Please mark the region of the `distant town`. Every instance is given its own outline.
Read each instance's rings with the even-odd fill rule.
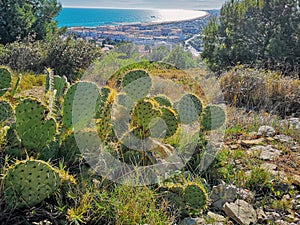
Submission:
[[[202,31],[212,16],[216,16],[219,12],[219,10],[209,10],[207,15],[203,17],[185,21],[179,21],[160,23],[143,23],[112,25],[108,26],[86,27],[72,27],[67,29],[66,35],[72,34],[89,41],[93,41],[98,45],[102,47],[102,51],[108,51],[115,47],[113,43],[126,42],[131,42],[138,46],[139,51],[142,53],[150,48],[156,48],[160,46],[165,46],[171,50],[174,46],[180,45],[184,47],[187,51],[191,51],[194,56],[199,56],[202,50]]]

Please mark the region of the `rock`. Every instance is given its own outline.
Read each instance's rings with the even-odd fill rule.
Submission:
[[[291,137],[284,135],[277,135],[273,137],[275,138],[274,139],[280,142],[284,143],[291,142],[293,139]]]
[[[214,213],[210,211],[207,213],[208,217],[209,217],[215,221],[218,222],[225,222],[226,220],[226,218],[224,216]]]
[[[273,137],[275,134],[275,129],[273,127],[269,126],[261,126],[258,130],[257,134],[258,136],[267,137]]]
[[[299,129],[300,127],[300,119],[298,118],[290,118],[287,120],[289,127],[290,128]]]
[[[181,221],[179,224],[180,225],[206,225],[207,223],[205,219],[203,218],[194,218],[188,217],[186,218],[185,218],[182,220]]]
[[[237,196],[237,189],[234,185],[226,186],[224,182],[223,184],[218,185],[213,187],[211,193],[209,197],[210,199],[211,205],[215,208],[219,210],[221,210],[223,209],[223,205],[227,202],[232,202],[236,200]]]
[[[259,223],[261,223],[267,220],[268,218],[263,209],[262,208],[258,208],[256,211],[257,215],[257,219]]]
[[[247,151],[250,153],[258,154],[258,158],[262,159],[263,160],[272,160],[281,155],[283,151],[275,149],[270,145],[266,146],[260,146],[262,145],[253,147]]]
[[[265,163],[261,165],[261,168],[267,170],[269,172],[278,170],[277,169],[277,165],[269,163]]]
[[[300,145],[295,144],[297,145],[291,147],[291,150],[295,152],[300,152]]]
[[[295,221],[295,216],[292,214],[290,214],[286,216],[285,220],[291,223]]]
[[[274,141],[275,141],[275,139],[271,137],[267,137],[266,140],[267,141],[271,142]]]
[[[238,188],[237,191],[239,198],[241,198],[243,200],[250,202],[254,200],[255,199],[254,195],[251,191],[246,189]]]
[[[230,149],[234,150],[238,149],[238,145],[230,145],[230,147],[229,145]]]
[[[185,218],[182,220],[181,221],[179,224],[180,225],[197,225],[197,221],[193,218],[187,217],[189,218]]]
[[[231,218],[241,225],[245,225],[256,224],[257,220],[257,216],[256,212],[252,206],[246,202],[238,199],[233,203],[225,203],[223,209],[227,216]]]
[[[249,135],[253,137],[256,137],[257,136],[257,132],[250,132]]]
[[[241,145],[245,146],[246,147],[250,147],[250,146],[262,144],[262,142],[265,140],[262,138],[258,139],[252,140],[241,140]]]
[[[281,217],[280,214],[279,214],[276,212],[266,212],[266,213],[268,220],[270,220],[274,221],[280,218]]]
[[[292,180],[292,184],[293,184],[299,187],[300,185],[300,176],[295,174],[294,176],[293,174]]]
[[[276,220],[275,223],[277,225],[292,225],[292,224],[286,221],[282,220]]]

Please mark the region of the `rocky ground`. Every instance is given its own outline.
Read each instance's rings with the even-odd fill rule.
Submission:
[[[182,220],[180,225],[215,224],[238,224],[242,225],[259,224],[271,224],[296,225],[300,224],[300,196],[299,192],[300,188],[300,122],[299,118],[277,119],[276,122],[260,117],[255,121],[248,119],[252,116],[242,119],[230,118],[231,128],[228,128],[225,137],[225,143],[221,151],[227,152],[231,157],[224,160],[224,167],[227,168],[230,164],[234,165],[235,170],[231,170],[231,174],[218,185],[214,186],[209,193],[210,204],[207,211],[204,215],[197,218],[188,217]],[[268,125],[253,126],[245,132],[243,126],[239,127],[238,124],[249,125],[258,124],[272,124]]]

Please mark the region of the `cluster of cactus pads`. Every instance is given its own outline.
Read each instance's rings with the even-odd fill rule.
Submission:
[[[204,106],[199,97],[194,94],[184,94],[177,102],[173,102],[165,95],[151,95],[152,80],[149,74],[143,70],[136,70],[130,71],[123,75],[121,83],[113,87],[104,87],[100,89],[95,83],[84,81],[69,85],[66,79],[53,75],[51,70],[48,70],[46,89],[54,99],[49,100],[47,106],[38,99],[28,97],[13,100],[2,97],[0,104],[0,124],[8,125],[20,142],[20,148],[31,152],[36,159],[28,159],[19,161],[7,169],[4,178],[4,195],[8,204],[13,207],[31,206],[41,202],[55,192],[60,185],[63,178],[60,172],[48,163],[37,159],[42,155],[44,160],[51,160],[55,157],[63,157],[65,162],[73,162],[80,153],[80,149],[90,147],[84,143],[76,143],[75,132],[80,131],[83,137],[93,137],[84,139],[88,143],[93,142],[96,133],[103,144],[115,141],[122,156],[118,155],[119,159],[127,163],[144,166],[153,163],[153,156],[167,157],[167,151],[156,153],[168,145],[168,139],[174,136],[179,131],[181,126],[198,122],[200,131],[218,129],[225,122],[225,112],[220,106]],[[207,203],[206,192],[200,184],[188,183],[181,186],[175,187],[176,191],[168,190],[173,197],[179,204],[183,203],[188,209],[199,209],[205,207]],[[12,87],[12,78],[8,69],[0,68],[0,98]],[[142,149],[149,140],[159,142],[161,147],[153,149]],[[58,105],[57,112],[53,113],[53,104]],[[119,108],[119,115],[113,113],[113,108]],[[129,114],[129,119],[121,120],[124,114]],[[95,130],[91,129],[91,125],[95,124]],[[115,129],[122,130],[121,135]],[[51,151],[60,152],[53,155]],[[113,119],[118,120],[114,124]]]
[[[56,169],[52,166],[44,161],[31,159],[26,160],[18,161],[13,165],[7,169],[4,178],[4,193],[5,199],[8,205],[13,208],[14,207],[20,208],[26,206],[32,206],[41,202],[45,199],[50,197],[61,185],[63,181],[68,180],[72,181],[72,178],[65,173]]]
[[[169,138],[175,135],[180,129],[181,125],[192,125],[198,122],[199,128],[199,132],[213,130],[217,129],[223,125],[225,121],[225,112],[220,106],[214,105],[209,105],[205,107],[199,97],[192,93],[184,94],[177,102],[172,102],[167,96],[161,95],[157,95],[151,96],[152,80],[148,73],[143,70],[136,70],[128,72],[124,75],[122,81],[116,89],[124,91],[117,97],[117,103],[126,108],[130,116],[129,125],[123,134],[122,143],[128,148],[122,153],[126,156],[124,161],[127,163],[134,162],[139,162],[146,154],[141,151],[142,146],[147,146],[148,139],[155,139],[167,144]],[[139,165],[141,163],[133,163]],[[135,150],[139,151],[133,152]]]

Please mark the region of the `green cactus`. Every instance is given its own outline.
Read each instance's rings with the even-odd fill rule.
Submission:
[[[122,87],[123,89],[129,97],[135,101],[141,100],[141,99],[146,97],[149,93],[152,86],[152,82],[151,78],[147,72],[143,70],[133,70],[126,74],[123,78],[122,83]]]
[[[56,121],[52,118],[48,118],[49,109],[44,105],[40,102],[36,100],[28,98],[24,100],[18,104],[15,110],[16,114],[16,129],[17,133],[20,138],[23,145],[27,148],[32,149],[41,150],[45,147],[52,141],[53,141],[57,130],[57,126]]]
[[[54,91],[52,90],[56,90],[56,97],[60,97],[63,96],[64,90],[68,88],[69,86],[70,85],[65,76],[61,77],[62,76],[55,75],[52,77],[49,76],[49,74],[46,78],[46,87],[45,91],[48,92],[49,90]]]
[[[133,108],[131,107],[134,105],[134,101],[130,98],[124,93],[119,93],[121,94],[118,94],[117,98],[117,102],[118,104],[123,106],[127,109]]]
[[[187,94],[183,96],[177,104],[176,102],[176,109],[178,113],[179,118],[181,123],[186,124],[190,124],[194,122],[199,120],[199,116],[201,115],[202,111],[202,105],[201,101],[196,95],[192,94]]]
[[[97,130],[100,138],[103,143],[112,132],[112,120],[111,122],[112,109],[114,101],[115,95],[115,91],[112,89],[105,89],[109,91],[109,93],[107,92],[106,100],[103,106],[101,111],[98,113],[100,114],[96,119]]]
[[[198,211],[206,208],[208,204],[208,196],[206,191],[203,186],[198,183],[194,182],[189,182],[184,185],[183,195],[184,201],[185,201],[189,211],[191,212],[195,211],[197,212]]]
[[[162,114],[161,110],[158,109],[159,107],[158,103],[153,100],[149,99],[142,99],[144,100],[140,101],[134,106],[131,117],[133,123],[133,127],[140,127],[141,129],[145,131],[149,129],[149,124],[150,126],[151,121],[158,117],[160,117],[163,115]]]
[[[97,108],[97,104],[100,100],[101,97],[97,85],[91,82],[78,82],[70,87],[67,92],[64,99],[63,110],[63,118],[62,120],[65,127],[70,129],[76,125],[77,130],[78,129],[86,127],[87,124],[91,122],[98,110]]]
[[[8,70],[4,68],[0,68],[0,97],[4,95],[11,86],[12,80],[11,74]]]
[[[14,96],[17,91],[22,79],[22,75],[20,74],[18,77],[17,81],[13,88],[11,92],[11,96],[14,97]]]
[[[27,206],[32,206],[37,204],[41,202],[52,195],[58,189],[66,175],[61,173],[60,171],[54,168],[49,164],[43,161],[39,160],[28,159],[28,160],[19,161],[14,165],[7,169],[4,178],[4,195],[6,203],[11,207],[21,208]]]
[[[203,110],[202,119],[202,125],[205,130],[215,130],[222,126],[225,123],[226,117],[225,111],[219,106],[215,105],[209,105]]]
[[[202,185],[197,182],[193,181],[194,182],[188,182],[186,181],[182,184],[177,183],[175,184],[168,184],[166,185],[167,193],[165,196],[167,200],[172,204],[175,209],[179,210],[183,215],[194,214],[199,214],[200,210],[202,210],[206,208],[208,204],[208,195],[206,191]]]
[[[113,103],[115,95],[115,90],[107,86],[100,88],[100,97],[101,98],[97,99],[96,106],[96,113],[95,118],[101,118],[101,115],[104,113],[102,112],[107,104],[107,102]]]
[[[158,138],[168,138],[174,135],[177,131],[179,127],[179,123],[176,112],[170,108],[166,107],[161,107],[160,109],[162,113],[161,117],[157,120],[157,122],[152,123],[150,127],[151,135],[152,136]]]
[[[158,95],[154,97],[154,100],[159,103],[160,106],[171,107],[172,107],[172,104],[170,100],[167,96],[163,95]]]
[[[1,124],[6,121],[13,118],[14,115],[13,110],[11,106],[8,102],[4,101],[0,101],[0,124]]]

